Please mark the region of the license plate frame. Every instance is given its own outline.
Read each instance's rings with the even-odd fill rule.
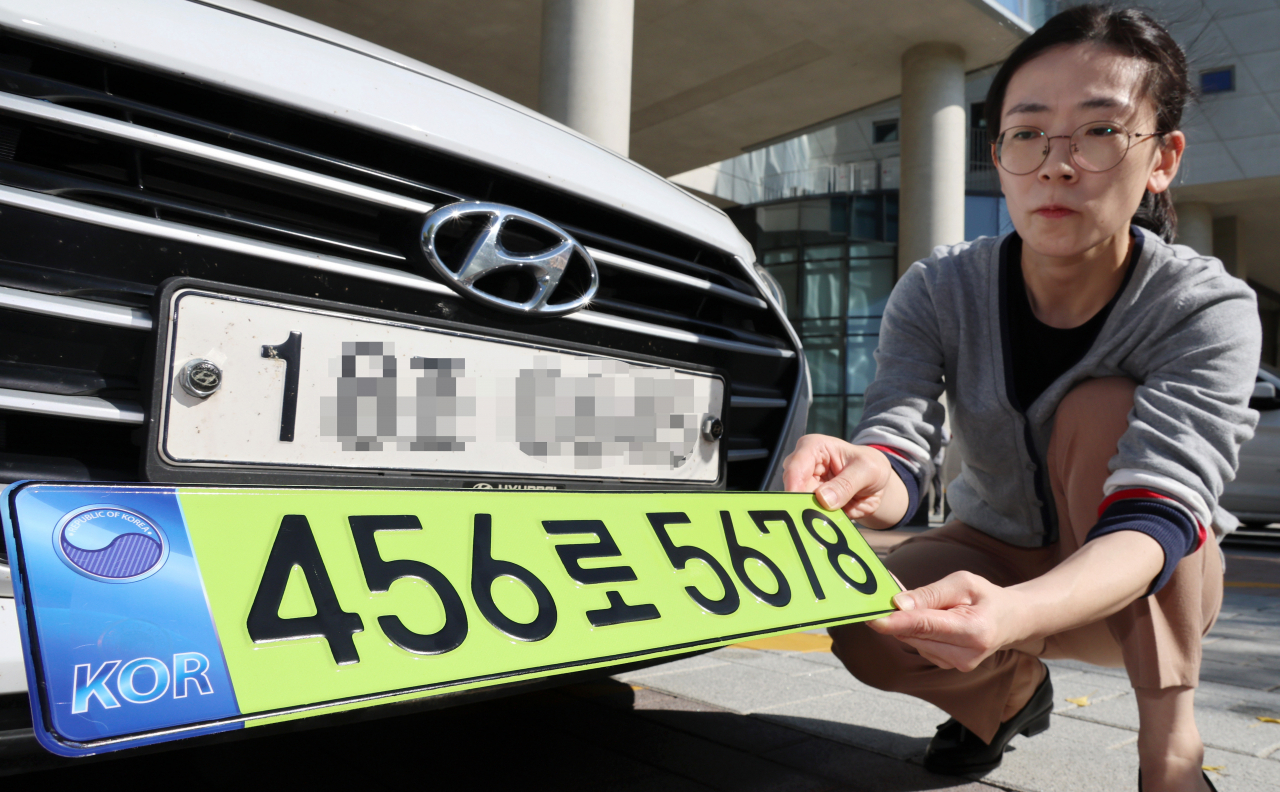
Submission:
[[[11,559],[36,737],[45,748],[62,756],[81,756],[376,706],[439,702],[439,698],[671,657],[761,637],[866,620],[890,612],[899,586],[843,513],[821,510],[811,496],[794,493],[580,493],[230,488],[19,481],[2,492],[3,525]],[[278,623],[312,618],[296,608],[297,585],[305,586],[318,613],[327,585],[338,609],[362,624],[346,635],[358,657],[341,658],[337,639],[299,623],[291,635],[255,636],[253,621],[274,566],[292,573],[300,515],[323,582],[301,571],[264,600]],[[423,591],[441,592],[428,574],[380,590],[369,572],[408,562],[424,570],[427,562],[462,594],[463,636],[443,651],[411,650],[388,627],[387,617],[423,636],[433,625],[415,620]],[[88,558],[95,529],[112,539],[154,540],[164,548],[125,571]],[[541,585],[551,604],[551,626],[540,628],[545,606],[539,602],[533,619],[498,596],[510,577],[531,592]],[[776,572],[746,572],[748,560],[764,556]],[[426,532],[400,524],[419,514]],[[490,582],[477,590],[474,576]]]
[[[657,367],[719,380],[721,398],[720,417],[725,437],[730,430],[729,411],[730,378],[724,369],[628,353],[579,343],[553,341],[486,326],[481,334],[471,325],[244,287],[179,276],[165,281],[157,292],[154,314],[156,325],[153,331],[153,377],[147,417],[147,437],[142,464],[144,480],[156,483],[267,486],[319,486],[401,488],[441,487],[454,488],[546,490],[687,489],[694,491],[725,489],[728,456],[721,442],[718,454],[718,468],[715,481],[678,481],[583,473],[573,475],[394,469],[372,465],[366,468],[310,466],[284,467],[262,464],[211,466],[171,462],[163,451],[170,394],[176,391],[175,362],[169,358],[175,329],[174,299],[178,294],[199,291],[212,295],[281,304],[303,310],[341,314],[355,319],[394,324],[492,343],[583,357],[597,357],[643,367]]]

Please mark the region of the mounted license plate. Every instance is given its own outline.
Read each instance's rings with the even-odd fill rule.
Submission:
[[[174,291],[169,308],[160,390],[161,421],[156,450],[164,463],[178,468],[373,471],[490,476],[713,484],[721,477],[721,446],[702,426],[723,416],[725,381],[716,375],[586,354],[264,299],[185,288]]]
[[[820,511],[810,495],[770,493],[597,493],[133,487],[55,483],[19,483],[4,490],[4,526],[12,563],[37,738],[52,753],[77,756],[279,721],[660,658],[763,636],[869,619],[888,612],[898,587],[843,513]]]

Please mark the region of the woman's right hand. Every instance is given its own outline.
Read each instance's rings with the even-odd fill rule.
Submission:
[[[783,483],[788,492],[813,492],[821,506],[828,509],[841,509],[852,519],[869,528],[880,529],[894,526],[902,519],[908,505],[908,495],[905,486],[893,469],[884,453],[876,449],[852,444],[834,437],[814,434],[804,436],[798,441],[795,450],[784,459]]]

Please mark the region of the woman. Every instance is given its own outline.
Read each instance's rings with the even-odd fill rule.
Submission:
[[[1253,293],[1215,260],[1169,244],[1176,224],[1169,189],[1186,143],[1178,127],[1189,89],[1184,56],[1166,31],[1143,12],[1082,5],[1057,15],[1016,49],[993,80],[986,105],[995,158],[1015,233],[951,247],[913,265],[897,284],[884,315],[874,381],[853,443],[817,435],[803,437],[785,464],[785,483],[873,529],[891,528],[911,516],[940,440],[944,389],[966,464],[947,494],[957,520],[904,542],[885,561],[907,590],[894,599],[898,611],[878,621],[832,629],[834,650],[853,674],[874,687],[915,694],[950,713],[925,752],[925,767],[949,774],[994,769],[1012,736],[1047,730],[1054,695],[1043,658],[1069,657],[1127,669],[1139,708],[1139,785],[1148,790],[1210,790],[1192,709],[1204,636],[1222,604],[1222,562],[1212,532],[1235,525],[1215,504],[1258,417],[1247,405],[1260,353],[1260,333]]]

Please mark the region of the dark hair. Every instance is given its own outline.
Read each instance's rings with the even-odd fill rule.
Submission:
[[[1130,8],[1123,9],[1094,4],[1071,7],[1054,16],[1019,45],[999,69],[988,91],[985,107],[987,129],[992,138],[999,134],[1004,99],[1010,80],[1019,68],[1051,48],[1061,45],[1094,44],[1143,61],[1147,66],[1142,85],[1143,94],[1152,99],[1156,109],[1156,133],[1178,130],[1184,108],[1191,94],[1185,55],[1167,31],[1148,12]],[[1177,220],[1171,196],[1167,190],[1158,194],[1146,191],[1132,222],[1155,232],[1166,241],[1172,241],[1176,233]]]

